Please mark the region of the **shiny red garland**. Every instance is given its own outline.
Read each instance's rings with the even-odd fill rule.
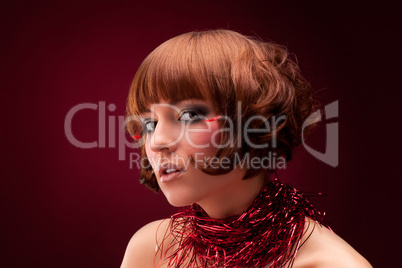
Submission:
[[[265,186],[245,212],[239,215],[224,219],[211,219],[199,205],[195,204],[188,209],[171,216],[171,234],[173,234],[174,240],[167,251],[173,252],[168,258],[168,267],[231,267],[235,268],[254,267],[282,267],[286,264],[292,265],[304,233],[305,217],[308,217],[322,224],[324,215],[315,209],[305,194],[286,184],[282,184],[276,179]]]

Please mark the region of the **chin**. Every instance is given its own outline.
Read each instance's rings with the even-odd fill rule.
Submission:
[[[170,205],[174,206],[175,207],[183,207],[191,205],[196,202],[193,198],[188,198],[188,196],[183,194],[164,192],[162,191]]]

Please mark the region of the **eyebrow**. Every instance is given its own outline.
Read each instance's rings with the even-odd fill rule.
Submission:
[[[187,99],[183,100],[176,100],[168,102],[167,104],[172,105],[176,105],[178,103],[187,101],[191,102],[193,100],[197,101],[199,99]],[[142,113],[151,113],[151,110],[149,108],[145,108],[147,109]],[[196,103],[192,103],[196,105],[198,104]],[[203,101],[202,99],[201,101]]]
[[[178,103],[180,101],[171,101],[173,102],[169,102],[166,104],[173,105],[174,105]],[[149,113],[152,111],[148,108],[147,107],[143,113]]]

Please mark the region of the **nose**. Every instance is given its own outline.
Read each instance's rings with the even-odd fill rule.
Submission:
[[[177,147],[183,133],[180,129],[179,124],[163,120],[159,120],[151,137],[150,138],[150,149],[155,152],[171,152],[175,151]]]

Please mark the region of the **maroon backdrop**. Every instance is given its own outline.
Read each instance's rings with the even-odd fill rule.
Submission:
[[[316,200],[318,206],[325,211],[333,229],[377,267],[393,266],[399,245],[396,218],[400,212],[396,209],[401,185],[397,171],[399,134],[397,130],[397,95],[400,91],[397,55],[400,49],[400,23],[393,12],[398,9],[387,6],[371,6],[365,1],[360,4],[334,2],[294,3],[287,1],[252,1],[247,2],[221,1],[215,3],[204,1],[150,1],[146,5],[140,1],[105,2],[101,1],[2,1],[1,6],[1,124],[1,255],[0,266],[8,267],[116,267],[120,264],[126,245],[132,234],[147,222],[169,216],[173,211],[161,194],[154,194],[138,183],[138,170],[130,168],[129,161],[119,160],[119,149],[107,141],[112,134],[107,133],[105,148],[80,149],[69,142],[64,131],[66,114],[77,104],[115,105],[115,111],[106,110],[106,127],[111,121],[111,133],[117,134],[117,121],[124,113],[129,85],[139,64],[157,45],[171,37],[187,31],[221,28],[236,30],[248,35],[255,34],[266,40],[273,40],[288,47],[298,57],[303,73],[318,92],[319,101],[324,104],[339,100],[339,128],[340,155],[338,167],[334,168],[321,162],[300,148],[288,170],[280,173],[280,178],[304,190],[328,193],[327,197]],[[98,140],[98,110],[81,110],[73,119],[72,130],[77,139],[88,142]],[[321,127],[308,142],[314,148],[324,148],[325,128]],[[133,151],[128,149],[123,153],[126,157]]]

